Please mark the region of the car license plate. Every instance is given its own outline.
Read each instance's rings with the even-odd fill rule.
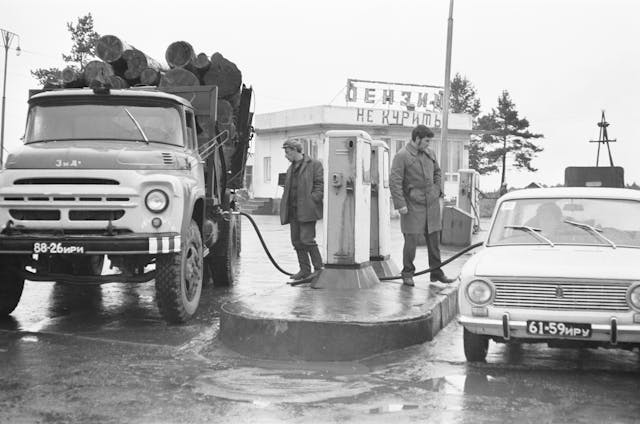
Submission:
[[[591,324],[548,321],[527,320],[527,333],[529,334],[536,335],[568,337],[575,337],[590,338],[592,330],[591,328]]]
[[[79,245],[63,243],[61,242],[35,242],[33,245],[33,250],[31,251],[35,254],[84,254],[84,247]]]

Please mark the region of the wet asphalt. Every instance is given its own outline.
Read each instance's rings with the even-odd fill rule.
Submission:
[[[377,422],[496,423],[506,422],[615,423],[640,422],[640,353],[619,350],[589,349],[575,350],[551,349],[544,345],[504,346],[491,343],[486,364],[467,364],[462,349],[462,329],[454,320],[433,341],[357,361],[343,362],[267,361],[243,356],[225,347],[218,339],[220,305],[252,293],[268,293],[284,286],[288,278],[272,267],[249,223],[243,220],[242,253],[238,263],[238,282],[231,288],[205,287],[199,314],[185,326],[169,326],[162,321],[155,305],[153,282],[133,285],[107,284],[96,288],[27,282],[21,303],[9,319],[0,322],[0,423],[166,423]],[[280,226],[276,216],[256,216],[264,238],[283,269],[296,272],[295,256],[288,239],[288,228]],[[399,264],[402,243],[397,221],[392,221],[392,258]],[[464,257],[447,266],[446,273],[455,276],[464,262]],[[418,248],[417,268],[426,269],[426,248]],[[426,288],[428,276],[417,277],[416,286]]]

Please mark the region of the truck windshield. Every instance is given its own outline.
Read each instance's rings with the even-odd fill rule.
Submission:
[[[97,104],[76,104],[67,104],[36,105],[30,108],[27,124],[25,138],[25,144],[34,143],[67,140],[114,140],[155,142],[183,146],[182,126],[180,111],[176,108],[167,105]]]

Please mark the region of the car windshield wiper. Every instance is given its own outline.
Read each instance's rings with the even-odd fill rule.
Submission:
[[[148,145],[149,143],[149,142],[148,138],[140,125],[133,115],[131,114],[127,108],[124,108],[124,110],[128,115],[134,123],[142,136],[144,140]]]
[[[525,231],[533,236],[538,239],[543,241],[547,243],[552,247],[554,247],[554,243],[549,239],[541,234],[540,233],[541,229],[523,225],[507,225],[503,228],[508,228]]]
[[[604,241],[608,243],[611,247],[615,249],[617,247],[615,243],[611,240],[606,237],[602,234],[602,230],[596,228],[590,225],[569,220],[565,218],[564,222],[571,225],[581,228],[589,232]]]

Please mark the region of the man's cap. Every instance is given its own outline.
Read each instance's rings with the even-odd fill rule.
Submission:
[[[291,139],[287,140],[283,143],[282,148],[285,148],[289,147],[294,149],[299,152],[303,151],[303,146],[301,142],[297,139]]]

